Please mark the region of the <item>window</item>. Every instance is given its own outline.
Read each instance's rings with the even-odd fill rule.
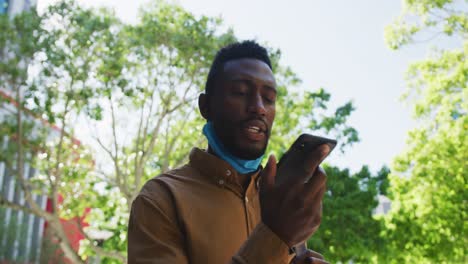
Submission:
[[[6,13],[8,10],[8,2],[10,1],[6,0],[0,0],[0,14]]]

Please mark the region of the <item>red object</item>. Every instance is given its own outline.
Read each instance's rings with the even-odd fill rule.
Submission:
[[[72,247],[76,253],[79,249],[80,240],[85,238],[80,229],[90,225],[84,219],[91,210],[90,208],[86,208],[81,217],[76,217],[69,219],[60,219],[62,226]],[[48,263],[72,263],[65,258],[63,252],[58,245],[59,241],[55,238],[47,237],[48,233],[47,231],[48,223],[44,222],[44,239],[52,239],[51,243],[56,243],[58,248],[53,256],[49,256],[52,259],[48,259]],[[56,131],[56,132],[63,133],[68,136],[65,131],[64,131],[56,125],[51,123],[47,120],[39,116],[24,106],[20,109],[26,114],[30,116]],[[16,108],[20,107],[20,104],[6,91],[0,88],[0,99],[6,100]],[[46,211],[52,213],[53,204],[51,199],[47,198]],[[81,142],[77,139],[73,137],[70,137],[73,143],[80,146]],[[63,197],[59,194],[57,201],[58,205],[63,202]],[[13,140],[17,139],[17,135],[10,135]]]
[[[85,221],[85,217],[88,215],[91,210],[90,208],[86,208],[83,213],[82,217],[76,217],[69,219],[60,219],[60,221],[66,234],[71,246],[76,253],[79,249],[80,240],[85,238],[80,229],[80,224],[82,228],[84,228],[90,225]],[[53,255],[48,261],[48,263],[72,263],[64,257],[64,254],[60,247],[59,247],[57,239],[52,239],[52,243],[57,243],[57,249]],[[46,208],[46,212],[52,212],[53,205],[52,200],[48,197]],[[46,237],[48,233],[47,232],[48,224],[49,223],[45,222],[44,227],[44,237]],[[63,197],[59,194],[57,201],[60,205],[63,201]]]

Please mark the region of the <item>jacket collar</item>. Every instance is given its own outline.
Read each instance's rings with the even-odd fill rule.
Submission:
[[[242,185],[245,176],[238,173],[230,164],[216,156],[207,152],[208,151],[197,148],[193,148],[190,153],[189,158],[190,158],[189,165],[194,168],[198,170],[202,175],[206,177],[215,184],[221,187],[226,187],[232,189],[236,192],[243,194],[245,191]],[[256,183],[258,182],[259,174],[262,168],[261,167],[251,175],[252,179]]]

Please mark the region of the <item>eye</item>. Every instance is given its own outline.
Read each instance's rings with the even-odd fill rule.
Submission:
[[[233,94],[236,95],[241,96],[245,96],[246,94],[246,92],[240,91],[234,91]]]
[[[264,93],[263,96],[262,95],[264,101],[268,104],[270,104],[270,105],[275,103],[276,101],[276,94],[272,93]]]
[[[248,88],[242,83],[237,83],[237,84],[233,86],[231,90],[231,94],[235,96],[246,96],[248,92]]]
[[[269,104],[271,104],[275,103],[275,99],[270,98],[265,96],[266,97],[263,97],[265,101]]]

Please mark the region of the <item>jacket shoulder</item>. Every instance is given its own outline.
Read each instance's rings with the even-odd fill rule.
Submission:
[[[178,190],[185,189],[191,182],[196,181],[200,181],[201,176],[199,171],[187,164],[183,166],[166,172],[158,175],[147,181],[143,186],[138,196],[144,196],[151,199],[161,195],[168,194],[172,194]]]

